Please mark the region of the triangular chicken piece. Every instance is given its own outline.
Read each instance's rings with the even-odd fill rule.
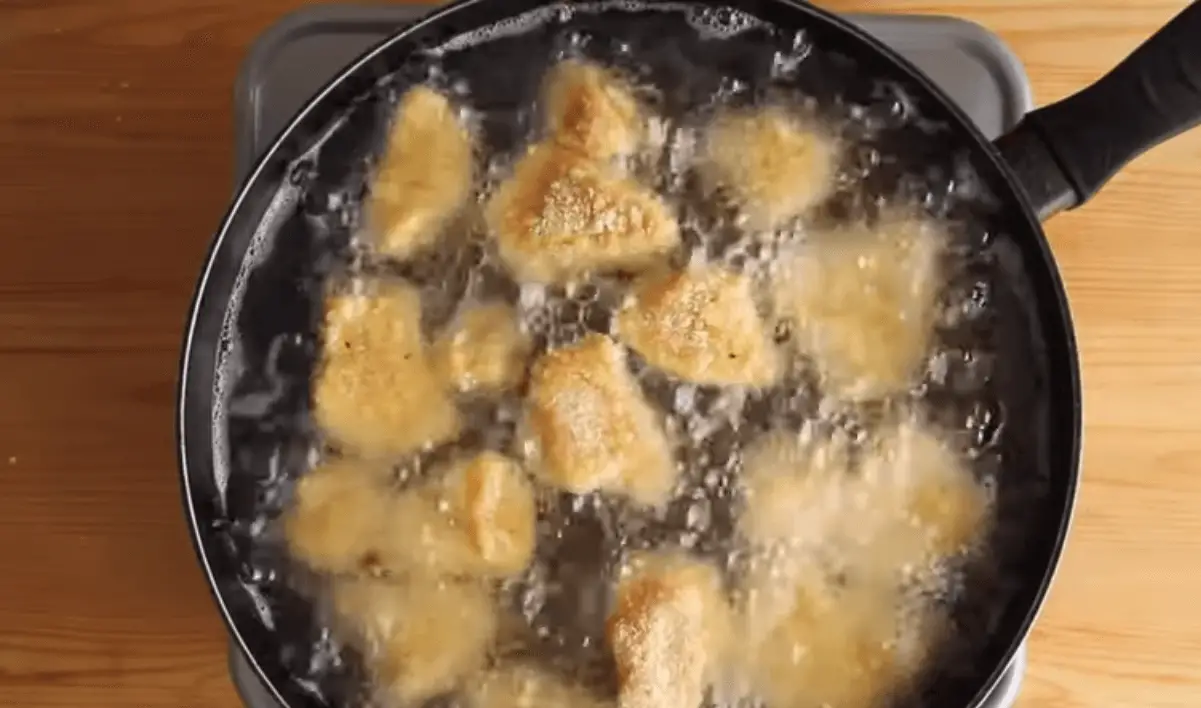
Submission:
[[[437,376],[421,331],[421,300],[415,287],[401,283],[373,283],[365,294],[338,294],[327,299],[321,363],[313,387],[314,417],[323,430],[340,444],[367,458],[386,458],[406,455],[427,446],[443,443],[457,435],[461,427],[458,410]]]
[[[550,351],[535,364],[527,402],[525,431],[532,470],[548,484],[578,495],[599,490],[623,495],[643,504],[655,506],[667,501],[679,476],[662,425],[627,368],[624,350],[605,335],[593,334],[575,345]]]
[[[446,97],[426,86],[416,86],[408,91],[402,98],[366,203],[367,235],[379,253],[401,260],[433,245],[442,235],[451,218],[466,204],[472,192],[474,175],[473,139],[467,128],[457,116],[454,107]]]
[[[518,163],[511,177],[501,185],[487,207],[486,218],[491,233],[496,237],[500,257],[519,280],[559,284],[579,279],[595,272],[642,270],[658,262],[680,243],[679,227],[666,205],[651,191],[580,154],[551,142],[534,146]]]
[[[598,160],[605,160],[633,153],[643,136],[644,118],[640,108],[628,85],[613,72],[590,62],[570,59],[559,63],[548,72],[543,92],[547,126],[553,140]]]
[[[781,359],[768,324],[758,312],[751,280],[748,276],[709,266],[699,266],[676,272],[644,276],[634,287],[632,300],[620,313],[617,320],[619,336],[651,364],[681,379],[702,384],[764,386],[774,383],[782,373]]]

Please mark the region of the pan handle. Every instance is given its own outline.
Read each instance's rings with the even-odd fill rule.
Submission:
[[[1076,208],[1089,200],[1126,164],[1149,149],[1201,123],[1201,0],[1195,0],[1103,78],[1072,96],[1027,114],[1011,132],[998,139],[994,144],[1011,167],[1039,217],[1042,221],[1061,211]]]

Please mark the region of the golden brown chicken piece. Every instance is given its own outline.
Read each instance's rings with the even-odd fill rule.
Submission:
[[[853,491],[851,441],[845,434],[818,435],[809,426],[800,432],[772,432],[754,443],[744,453],[741,483],[744,506],[738,518],[738,529],[748,546],[745,558],[744,581],[740,590],[744,626],[739,630],[751,644],[761,640],[785,617],[794,603],[797,584],[824,574],[828,557],[832,552],[840,562],[845,551],[841,544],[847,533],[858,534],[866,516]]]
[[[644,120],[641,110],[628,85],[612,72],[592,63],[576,60],[565,60],[554,67],[548,74],[544,89],[548,129],[553,140],[595,160],[606,160],[635,152],[642,137]]]
[[[761,564],[779,580],[810,571],[818,562],[836,566],[846,573],[884,584],[897,584],[916,575],[931,578],[941,560],[970,549],[988,527],[990,503],[986,489],[975,481],[959,454],[932,430],[908,418],[887,425],[874,442],[861,452],[858,466],[851,467],[848,440],[823,441],[774,435],[754,446],[745,457],[743,482],[746,505],[738,526],[752,546],[752,562]]]
[[[456,116],[455,109],[446,97],[425,86],[415,86],[402,97],[396,118],[391,128],[366,206],[368,234],[377,250],[387,256],[402,260],[433,244],[442,234],[449,221],[470,198],[473,187],[473,141],[469,131]]]
[[[499,302],[470,306],[435,343],[434,356],[438,368],[450,387],[464,393],[482,390],[491,391],[507,389],[519,384],[525,373],[526,358],[530,350],[530,342],[521,329],[513,308]]]
[[[876,708],[885,704],[920,667],[924,648],[929,642],[924,625],[903,612],[901,599],[893,586],[864,586],[836,587],[816,574],[792,585],[792,597],[787,613],[745,654],[749,660],[748,677],[753,690],[771,706],[829,706],[833,708]]]
[[[548,352],[534,366],[528,398],[525,424],[531,467],[547,484],[578,494],[601,490],[626,496],[641,504],[656,506],[667,501],[678,477],[670,445],[660,423],[626,366],[625,350],[604,335],[592,334],[574,345]]]
[[[521,467],[513,460],[494,452],[484,452],[452,471],[443,482],[444,497],[456,519],[456,525],[464,531],[472,547],[482,563],[492,571],[507,575],[518,573],[527,566],[534,552],[536,529],[536,505],[534,491]]]
[[[623,708],[698,708],[702,703],[706,689],[724,668],[730,636],[730,612],[722,592],[721,579],[715,568],[702,562],[671,554],[649,554],[635,557],[625,570],[616,590],[615,605],[607,623],[607,634],[616,662],[620,687],[618,704]]]
[[[782,371],[780,357],[771,332],[758,311],[749,277],[710,266],[700,266],[683,271],[648,275],[634,286],[632,301],[618,315],[618,331],[621,338],[653,365],[679,378],[703,384],[765,386],[775,383]]]
[[[389,699],[403,705],[419,705],[426,700],[454,689],[483,666],[497,629],[497,609],[489,591],[479,584],[415,576],[400,582],[364,579],[340,581],[334,589],[334,609],[341,623],[363,652],[377,689]]]
[[[401,283],[380,284],[369,294],[332,296],[326,304],[322,359],[313,390],[314,414],[317,422],[335,441],[368,458],[396,457],[453,439],[460,431],[459,413],[435,372],[421,333],[421,304],[417,290]]]
[[[739,530],[752,546],[764,548],[787,547],[793,556],[803,548],[827,543],[837,533],[849,514],[854,513],[860,504],[852,490],[851,441],[846,435],[838,433],[829,438],[816,436],[812,428],[806,428],[800,433],[773,432],[753,444],[744,455],[742,482],[745,507],[739,518]]]
[[[779,106],[757,111],[732,111],[720,115],[707,130],[700,166],[701,177],[713,188],[722,190],[736,204],[751,230],[768,230],[777,228],[820,203],[832,191],[838,163],[838,149],[834,140],[826,132],[791,115]]]
[[[783,258],[777,271],[776,293],[777,311],[796,325],[796,341],[813,360],[828,394],[848,400],[874,399],[903,392],[918,378],[931,341],[936,313],[936,301],[942,282],[939,259],[945,240],[939,228],[921,221],[904,219],[886,222],[875,228],[857,227],[820,235]]]
[[[536,515],[534,492],[522,469],[512,460],[494,452],[484,452],[473,458],[453,464],[439,479],[402,494],[396,501],[384,535],[379,544],[378,559],[381,567],[395,574],[418,572],[424,575],[506,577],[520,572],[527,566],[534,552]]]
[[[659,261],[680,243],[678,225],[665,204],[652,192],[575,151],[551,142],[534,146],[517,164],[511,177],[501,185],[487,207],[485,216],[490,232],[496,237],[500,256],[519,280],[547,283],[567,282],[598,271],[640,271]]]
[[[882,511],[877,517],[881,526],[878,539],[871,544],[864,564],[922,570],[943,559],[969,550],[980,541],[991,520],[991,501],[987,490],[976,480],[962,455],[936,431],[910,416],[887,424],[861,462],[860,484],[870,505]]]
[[[515,663],[488,671],[474,681],[467,691],[469,708],[608,708],[608,702],[601,700],[582,687],[558,675],[525,663]]]
[[[390,513],[389,491],[385,483],[384,471],[354,461],[334,461],[325,463],[302,476],[296,485],[292,502],[284,517],[284,532],[291,554],[315,570],[331,572],[350,572],[361,570],[376,548]]]

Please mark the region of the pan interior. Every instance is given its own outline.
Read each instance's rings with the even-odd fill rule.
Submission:
[[[338,705],[363,698],[357,659],[331,636],[316,597],[317,582],[287,559],[274,523],[290,497],[292,483],[328,451],[310,419],[310,379],[316,365],[323,291],[328,280],[366,271],[419,283],[426,301],[424,325],[432,330],[447,322],[464,295],[484,293],[517,302],[524,294],[476,241],[404,264],[366,260],[355,238],[362,200],[396,103],[407,87],[424,82],[455,96],[492,157],[485,192],[495,186],[519,150],[539,133],[538,94],[544,70],[560,57],[588,57],[638,78],[646,100],[664,120],[664,149],[656,158],[636,166],[666,195],[691,204],[687,136],[719,106],[785,100],[818,115],[852,145],[839,189],[819,219],[872,218],[884,203],[916,206],[951,226],[955,267],[942,299],[954,322],[941,327],[922,384],[912,392],[934,419],[970,447],[974,474],[995,487],[997,522],[984,555],[961,568],[951,602],[956,631],[930,667],[922,694],[897,699],[903,703],[936,700],[966,706],[1016,637],[1052,552],[1067,487],[1051,477],[1052,362],[1043,342],[1062,335],[1039,309],[1052,301],[1029,222],[979,140],[946,104],[869,45],[813,15],[792,10],[752,14],[712,5],[620,3],[549,5],[447,38],[428,31],[419,51],[401,51],[373,85],[323,126],[311,126],[304,141],[290,141],[271,159],[286,166],[248,241],[226,308],[213,371],[213,470],[209,540],[234,622],[277,687],[299,703]],[[695,485],[659,519],[633,519],[601,501],[566,498],[543,514],[564,540],[541,550],[539,560],[510,596],[546,640],[543,650],[566,672],[584,675],[603,692],[613,675],[599,642],[585,641],[597,628],[571,618],[586,587],[599,587],[624,549],[663,541],[687,546],[726,565],[732,552],[732,500],[703,480],[738,469],[740,449],[769,423],[813,421],[856,429],[871,425],[875,410],[829,415],[811,381],[741,400],[745,425],[723,428],[683,453]],[[552,346],[608,326],[607,282],[573,292],[541,292],[539,347]],[[717,388],[685,386],[646,371],[635,361],[646,393],[668,411],[689,400],[684,418],[725,407],[732,393]],[[713,237],[729,225],[702,207],[680,212],[686,241],[737,268],[767,257]],[[454,450],[435,450],[398,465],[398,477],[421,470]],[[479,434],[505,437],[506,430],[481,428]],[[487,405],[474,413],[491,421]]]

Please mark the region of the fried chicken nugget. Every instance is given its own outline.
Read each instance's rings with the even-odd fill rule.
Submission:
[[[458,410],[433,369],[421,332],[421,305],[418,290],[402,283],[378,284],[373,293],[360,295],[337,295],[327,299],[322,359],[313,388],[314,416],[319,426],[337,442],[368,458],[398,457],[457,437],[461,426]]]
[[[577,152],[551,142],[534,146],[517,164],[511,177],[503,183],[489,202],[485,216],[490,232],[495,236],[501,258],[519,280],[547,283],[567,282],[600,271],[640,271],[657,262],[680,244],[679,228],[668,208],[653,192]]]
[[[378,550],[378,562],[385,569],[398,574],[417,572],[425,575],[448,576],[505,577],[520,573],[531,561],[535,544],[536,504],[533,489],[524,472],[515,461],[494,452],[483,452],[473,458],[455,463],[439,478],[421,487],[405,491],[396,501]]]
[[[500,302],[470,306],[434,344],[434,362],[444,378],[453,389],[464,392],[505,390],[519,384],[524,375],[526,360],[530,350],[530,341],[522,331],[513,308]]]
[[[783,706],[811,705],[844,708],[876,708],[886,703],[920,666],[922,637],[905,637],[924,628],[917,624],[906,626],[900,597],[893,585],[836,587],[815,573],[791,585],[791,602],[781,621],[770,629],[763,640],[748,651],[750,686],[770,705]]]
[[[750,277],[710,266],[698,266],[682,271],[644,276],[634,287],[632,300],[617,316],[619,336],[653,365],[679,378],[703,384],[765,386],[775,383],[782,371],[780,357],[771,332],[757,310]]]
[[[856,533],[864,517],[852,490],[851,439],[842,433],[819,437],[810,426],[799,433],[776,431],[754,442],[744,453],[741,483],[743,506],[737,521],[739,534],[747,543],[743,581],[740,591],[742,634],[749,646],[762,641],[787,616],[795,602],[797,584],[824,573],[828,552],[842,553],[836,541],[849,529]]]
[[[671,554],[647,554],[634,557],[624,571],[616,591],[615,604],[607,623],[607,636],[614,654],[620,686],[618,704],[622,708],[700,708],[705,691],[724,667],[730,634],[729,609],[722,591],[721,578],[714,567],[696,560]]]
[[[857,465],[851,466],[848,440],[819,442],[778,434],[756,444],[745,457],[743,483],[746,506],[739,520],[739,530],[765,558],[771,557],[775,572],[789,574],[795,569],[780,567],[781,559],[804,566],[820,559],[852,574],[879,579],[883,583],[898,583],[915,573],[929,577],[942,560],[971,549],[987,530],[990,517],[990,499],[986,489],[976,481],[956,450],[934,431],[909,416],[887,424],[872,443],[862,450]]]
[[[874,227],[852,227],[818,236],[781,259],[775,289],[777,312],[795,323],[797,344],[812,358],[828,395],[856,401],[884,397],[905,391],[919,375],[933,335],[937,298],[941,285],[940,255],[945,243],[944,234],[935,224],[904,218]]]
[[[451,691],[484,665],[488,650],[496,635],[498,622],[497,607],[488,589],[481,584],[415,576],[399,582],[371,579],[342,580],[334,587],[334,609],[341,623],[362,651],[377,688],[383,694],[402,705],[418,705],[431,698]]]
[[[659,420],[626,367],[625,351],[605,335],[593,334],[573,345],[548,352],[534,365],[528,397],[524,433],[533,471],[546,483],[578,495],[598,490],[624,495],[641,504],[656,506],[666,501],[674,487],[678,474],[670,445]]]
[[[608,702],[601,700],[585,689],[555,674],[526,663],[515,663],[488,671],[472,683],[467,692],[469,708],[609,708]]]
[[[756,111],[731,111],[720,114],[707,129],[699,170],[702,179],[712,188],[722,190],[737,205],[751,230],[771,230],[804,213],[827,197],[832,190],[837,167],[838,149],[834,140],[826,132],[791,115],[779,106]]]
[[[606,160],[635,152],[643,134],[643,118],[641,110],[628,85],[609,70],[588,62],[573,59],[560,62],[549,71],[544,88],[548,128],[552,139],[593,159]]]
[[[533,556],[536,531],[536,503],[533,489],[521,467],[513,460],[494,452],[483,452],[465,465],[453,470],[443,483],[445,498],[479,558],[491,570],[507,575],[516,574],[525,568]]]
[[[924,568],[943,559],[969,550],[980,541],[991,520],[991,500],[987,489],[976,480],[961,454],[940,434],[911,415],[885,425],[861,462],[861,485],[873,506],[881,510],[882,527],[878,538],[867,551],[876,554],[868,559],[871,564]]]
[[[430,246],[441,236],[448,222],[471,197],[474,176],[473,140],[470,133],[455,114],[455,109],[446,97],[428,87],[417,86],[408,90],[401,100],[396,118],[390,130],[382,159],[377,169],[366,206],[368,234],[377,250],[390,257],[402,259]]]
[[[827,543],[843,521],[859,505],[852,487],[851,442],[845,434],[837,433],[828,438],[818,438],[810,427],[797,433],[774,432],[755,442],[744,454],[742,484],[745,508],[739,517],[739,532],[753,546],[763,548],[786,547],[794,551],[806,545]]]
[[[330,572],[352,572],[362,569],[366,561],[374,552],[390,513],[389,496],[382,471],[358,462],[341,460],[325,463],[302,476],[297,483],[291,504],[284,516],[283,527],[286,540],[291,554],[315,570]]]

